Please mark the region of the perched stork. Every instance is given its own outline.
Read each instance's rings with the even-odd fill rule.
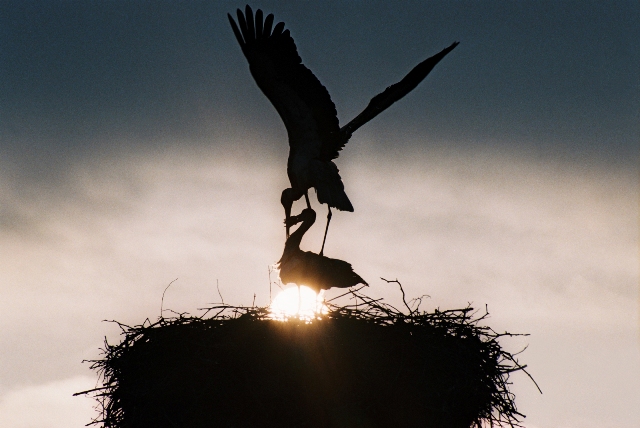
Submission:
[[[274,17],[272,13],[263,18],[263,12],[258,8],[254,17],[252,9],[247,5],[244,12],[237,10],[238,23],[228,14],[229,22],[249,64],[250,71],[258,86],[274,106],[284,123],[288,134],[290,150],[287,166],[287,173],[292,186],[282,191],[281,202],[285,211],[286,234],[289,238],[291,210],[293,202],[304,196],[309,209],[308,188],[316,188],[318,202],[328,204],[327,222],[321,252],[322,256],[332,207],[344,211],[353,211],[353,207],[346,193],[337,167],[333,161],[356,130],[415,88],[429,73],[439,61],[459,44],[454,43],[437,54],[423,61],[414,68],[401,80],[373,98],[363,112],[345,126],[340,127],[335,106],[327,90],[310,70],[303,65],[292,36],[281,21],[273,27]]]
[[[280,277],[283,283],[294,283],[298,285],[305,285],[317,292],[323,289],[336,288],[348,288],[358,284],[369,285],[358,274],[354,272],[351,264],[345,261],[331,258],[311,252],[300,250],[300,244],[303,236],[315,222],[316,212],[310,208],[305,208],[299,215],[290,217],[290,226],[302,222],[300,226],[288,237],[283,254],[278,263],[278,267],[280,271]]]

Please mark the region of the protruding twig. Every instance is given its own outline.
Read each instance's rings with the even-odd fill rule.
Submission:
[[[218,279],[216,279],[216,284],[217,290],[219,294],[221,300],[221,304],[222,302],[224,305],[224,300],[221,294],[219,287]]]
[[[388,283],[397,283],[402,293],[402,299],[405,306],[409,311],[409,315],[412,315],[414,311],[411,308],[408,304],[406,300],[406,296],[402,286],[400,282],[397,279],[393,280],[388,280],[384,278],[380,277],[380,279],[381,279]]]
[[[86,394],[97,391],[108,389],[111,388],[108,386],[102,386],[104,387],[99,387],[83,391],[79,392],[73,394],[73,396],[77,396]],[[87,361],[89,360],[84,360]]]
[[[271,278],[272,266],[270,265],[268,265],[268,269],[269,287],[269,305],[271,305],[272,301],[272,283]]]
[[[173,280],[172,280],[164,290],[162,296],[161,301],[161,305],[160,318],[164,317],[163,316],[163,303],[165,294],[167,290],[174,282],[178,280],[178,278],[177,278]]]

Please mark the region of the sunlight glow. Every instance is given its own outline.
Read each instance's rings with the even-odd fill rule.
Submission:
[[[285,289],[277,295],[271,304],[270,308],[272,318],[276,320],[285,321],[290,318],[296,318],[307,321],[311,321],[318,318],[322,315],[328,313],[328,309],[324,302],[323,291],[317,294],[311,288],[304,286],[296,286]]]

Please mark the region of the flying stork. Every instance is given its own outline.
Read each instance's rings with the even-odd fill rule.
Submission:
[[[273,105],[283,121],[287,131],[290,148],[287,166],[287,173],[292,186],[282,191],[281,202],[285,211],[286,236],[289,237],[292,203],[304,196],[309,209],[308,188],[316,188],[318,202],[328,204],[327,222],[321,252],[322,256],[331,215],[331,208],[353,212],[353,207],[346,193],[337,167],[333,161],[356,130],[415,88],[429,73],[439,61],[457,46],[455,42],[437,54],[425,60],[412,69],[401,81],[388,87],[381,93],[372,98],[367,107],[347,125],[340,127],[335,106],[327,90],[307,67],[303,65],[290,31],[284,29],[284,23],[280,22],[273,26],[274,18],[272,13],[263,18],[263,10],[256,10],[255,17],[251,8],[247,5],[244,12],[237,10],[237,24],[229,13],[228,17],[236,38],[249,64],[250,71],[258,86]]]

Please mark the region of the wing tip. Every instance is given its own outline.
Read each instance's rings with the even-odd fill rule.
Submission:
[[[274,37],[276,37],[282,34],[283,31],[285,26],[284,22],[278,22],[275,26],[273,30],[272,35]]]
[[[241,32],[239,28],[238,29],[238,25],[233,18],[229,12],[227,15],[231,26],[235,36],[238,42],[243,49],[244,49],[245,41]]]

